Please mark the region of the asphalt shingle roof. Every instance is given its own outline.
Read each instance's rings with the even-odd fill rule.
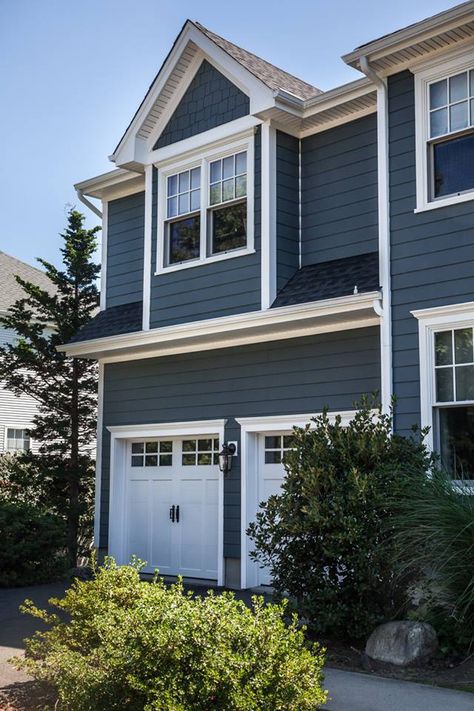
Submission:
[[[142,301],[108,308],[100,312],[78,331],[70,341],[71,343],[134,332],[142,330]]]
[[[31,282],[48,291],[55,291],[55,288],[44,272],[0,250],[0,312],[6,313],[12,305],[19,299],[26,297],[25,292],[15,279],[16,274],[25,281]]]
[[[320,89],[308,83],[281,69],[252,53],[234,44],[211,31],[198,22],[194,22],[195,26],[199,29],[211,40],[270,88],[275,91],[282,89],[304,100],[309,99],[323,93]]]
[[[272,308],[352,295],[356,286],[358,293],[374,291],[379,289],[379,266],[377,253],[367,253],[362,255],[354,256],[306,266],[297,271],[277,295]]]

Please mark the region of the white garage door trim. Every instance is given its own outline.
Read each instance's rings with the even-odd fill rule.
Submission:
[[[307,414],[283,415],[262,417],[236,418],[241,427],[241,588],[251,588],[257,586],[259,565],[250,559],[252,544],[245,532],[249,525],[255,518],[258,508],[258,470],[259,466],[258,435],[267,432],[287,432],[292,430],[294,426],[303,427],[310,422],[318,413]],[[336,415],[341,415],[342,425],[347,425],[357,412],[354,410],[329,413],[330,420],[333,421]]]
[[[110,457],[109,552],[119,564],[126,564],[126,528],[125,524],[126,512],[126,501],[125,490],[127,463],[127,443],[129,439],[136,438],[197,436],[204,435],[218,435],[220,447],[224,441],[224,430],[227,420],[223,419],[186,422],[138,425],[112,426],[107,428],[111,434]],[[217,585],[224,585],[224,567],[223,546],[224,524],[224,487],[223,476],[219,472],[218,489],[218,540]]]

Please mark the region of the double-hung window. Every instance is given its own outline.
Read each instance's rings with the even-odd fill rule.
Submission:
[[[174,166],[158,166],[158,226],[157,273],[190,267],[253,252],[253,136],[244,141],[227,148],[204,153],[187,164],[185,160]]]
[[[429,71],[416,78],[417,127],[417,209],[424,209],[441,206],[474,198],[474,59],[470,64],[449,63],[443,68]]]
[[[8,427],[6,431],[6,450],[10,452],[28,451],[30,448],[30,437],[26,429],[12,428]]]

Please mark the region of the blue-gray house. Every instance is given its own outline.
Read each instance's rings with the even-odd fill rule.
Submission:
[[[304,425],[325,406],[348,422],[360,396],[378,391],[385,411],[396,395],[395,429],[404,433],[414,424],[431,427],[428,440],[455,476],[474,473],[474,2],[469,2],[359,47],[342,59],[362,73],[360,79],[325,92],[283,71],[195,23],[187,21],[111,158],[117,168],[76,185],[80,198],[91,206],[90,197],[102,200],[103,238],[101,312],[64,348],[70,355],[98,359],[100,370],[96,526],[96,544],[124,563],[134,554],[147,561],[147,569],[241,587],[269,584],[268,572],[252,562],[245,532],[261,501],[277,490],[285,473],[282,462],[293,425]],[[236,445],[230,472],[222,473],[218,459],[225,442]]]

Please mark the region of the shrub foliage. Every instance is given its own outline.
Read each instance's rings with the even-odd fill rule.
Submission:
[[[72,711],[197,711],[312,711],[326,700],[321,687],[323,652],[317,645],[308,647],[295,619],[288,626],[284,619],[285,605],[264,605],[262,598],[254,598],[251,610],[229,593],[196,597],[184,591],[181,582],[169,587],[156,577],[153,583],[140,582],[138,566],[117,566],[109,559],[91,581],[74,583],[63,599],[52,602],[69,617],[67,622],[38,610],[30,602],[25,608],[50,624],[52,629],[36,634],[27,644],[27,659],[17,662],[37,678],[52,684],[57,690],[62,708]]]
[[[390,522],[393,515],[392,496],[407,482],[424,475],[432,464],[421,438],[391,436],[391,417],[379,413],[375,418],[369,403],[363,402],[353,420],[345,427],[338,416],[332,421],[327,412],[315,418],[311,427],[295,428],[293,449],[285,460],[286,476],[280,493],[261,505],[255,522],[250,525],[248,533],[255,543],[254,558],[270,568],[276,590],[289,594],[316,631],[351,637],[364,637],[381,621],[391,618],[402,609],[404,584],[394,575],[393,563],[395,548]]]

